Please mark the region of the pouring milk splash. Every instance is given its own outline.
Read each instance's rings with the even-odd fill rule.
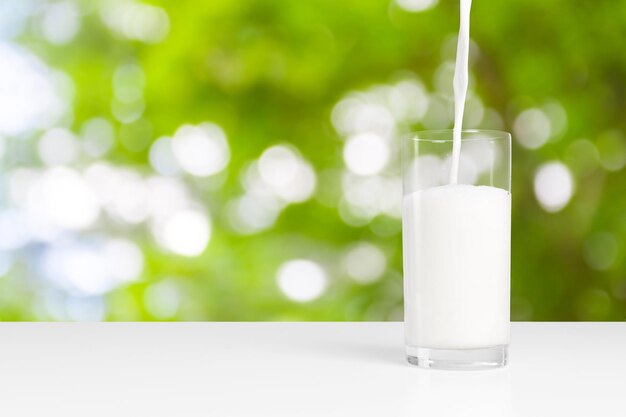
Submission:
[[[457,49],[455,70],[453,83],[454,97],[454,111],[453,146],[450,179],[450,184],[457,184],[458,180],[458,174],[461,145],[462,124],[468,83],[469,34],[470,20],[471,0],[460,0],[460,27],[459,31]]]

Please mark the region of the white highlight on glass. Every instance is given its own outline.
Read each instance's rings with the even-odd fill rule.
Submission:
[[[450,170],[443,170],[443,161],[435,155],[424,155],[416,158],[411,162],[408,168],[411,171],[405,175],[408,189],[423,189],[442,185],[442,180]]]
[[[281,265],[277,273],[277,282],[280,289],[288,299],[298,302],[306,302],[311,301],[321,296],[327,286],[328,277],[325,271],[318,263],[304,259],[297,259],[288,261]]]
[[[376,134],[370,133],[361,133],[349,138],[344,147],[343,155],[345,163],[349,170],[358,175],[368,176],[380,173],[386,166],[389,160],[390,154],[389,144],[386,139]]]
[[[471,141],[473,142],[468,142],[464,145],[463,154],[460,159],[463,160],[464,155],[473,164],[477,174],[483,173],[489,171],[493,165],[494,168],[500,165],[502,156],[501,153],[501,148],[487,141]]]
[[[564,208],[570,200],[574,192],[574,179],[568,167],[562,163],[554,161],[540,166],[535,173],[534,182],[534,191],[537,199],[543,209],[549,212],[557,212]]]
[[[355,281],[364,284],[368,284],[376,281],[381,277],[385,270],[387,265],[387,258],[380,248],[367,242],[363,242],[350,249],[344,258],[343,263],[347,275]]]
[[[217,174],[227,167],[230,157],[230,151],[225,134],[220,127],[212,123],[203,123],[197,126],[185,125],[177,130],[172,140],[172,147],[175,158],[182,169],[192,175],[200,177],[205,177]]]
[[[457,180],[462,184],[468,184],[472,185],[475,184],[479,173],[475,160],[469,155],[467,153],[460,155],[458,165]],[[451,167],[453,163],[451,155],[443,161],[442,166],[444,170],[443,174],[444,176],[441,181],[441,184],[447,184],[450,178]],[[466,143],[463,148],[469,147]]]
[[[518,115],[514,122],[513,131],[514,129],[514,136],[521,145],[529,149],[536,149],[544,145],[550,137],[552,132],[551,122],[547,115],[541,110],[537,108],[533,108],[524,111]]]

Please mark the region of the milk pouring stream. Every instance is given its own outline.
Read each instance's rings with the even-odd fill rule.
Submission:
[[[458,38],[454,78],[453,82],[454,102],[454,117],[453,140],[452,166],[450,176],[450,183],[455,185],[458,181],[458,173],[461,145],[461,136],[464,111],[468,82],[469,44],[470,20],[471,0],[460,0],[460,28]]]

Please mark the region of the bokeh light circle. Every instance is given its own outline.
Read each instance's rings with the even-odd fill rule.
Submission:
[[[197,256],[203,252],[208,244],[211,236],[211,224],[207,215],[199,211],[190,209],[185,209],[173,213],[161,221],[154,229],[156,239],[159,244],[166,249],[176,254],[190,257]]]
[[[177,130],[172,140],[172,147],[173,153],[178,163],[183,170],[192,175],[200,177],[205,177],[217,174],[227,167],[230,157],[230,151],[225,134],[219,126],[211,123],[204,123],[198,126],[185,125]]]
[[[519,114],[515,120],[513,128],[514,130],[516,140],[524,147],[530,149],[536,149],[544,145],[550,137],[551,133],[551,123],[549,118],[542,110],[535,108],[526,110]]]
[[[306,302],[311,301],[321,296],[327,286],[328,277],[325,271],[318,263],[304,259],[296,259],[285,262],[279,269],[277,273],[277,282],[280,289],[288,299],[298,302]]]
[[[387,258],[380,248],[367,242],[363,242],[350,249],[345,256],[343,262],[346,274],[355,281],[364,284],[368,284],[374,282],[380,278],[386,269],[387,262]]]
[[[389,160],[390,154],[389,144],[386,140],[377,134],[369,133],[362,133],[349,138],[344,147],[343,157],[346,165],[350,171],[356,174],[365,176],[378,174],[385,168]]]
[[[537,200],[544,209],[549,212],[557,212],[564,208],[570,200],[574,192],[574,179],[568,167],[560,162],[551,162],[543,165],[538,168],[535,174],[534,181],[534,190]]]
[[[397,5],[406,11],[413,12],[419,12],[427,10],[435,6],[438,2],[438,0],[396,0]]]

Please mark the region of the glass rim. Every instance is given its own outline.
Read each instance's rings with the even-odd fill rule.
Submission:
[[[437,129],[433,130],[411,131],[403,135],[404,140],[419,142],[429,142],[440,143],[453,142],[453,129]],[[462,141],[482,141],[505,140],[511,140],[511,135],[509,132],[489,129],[462,129]],[[469,133],[485,134],[487,137],[464,138],[463,135]],[[444,135],[445,133],[450,137],[438,138],[419,137],[419,136],[440,135]]]

